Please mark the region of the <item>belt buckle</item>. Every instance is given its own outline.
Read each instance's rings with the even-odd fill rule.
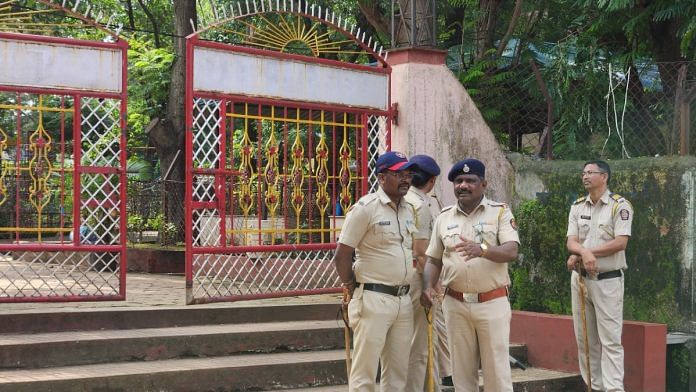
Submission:
[[[403,285],[404,286],[399,286],[397,290],[397,296],[403,296],[407,294],[408,294],[409,288],[409,286]]]
[[[468,303],[477,303],[479,302],[478,293],[464,293],[462,294],[463,302]]]

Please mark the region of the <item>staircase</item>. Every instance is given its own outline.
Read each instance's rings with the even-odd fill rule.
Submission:
[[[345,357],[342,322],[337,317],[337,304],[273,305],[249,307],[202,306],[193,307],[84,310],[50,312],[10,313],[0,314],[0,392],[52,392],[221,391],[258,391],[269,390],[346,391]],[[578,375],[553,372],[530,368],[526,371],[515,370],[515,391],[563,391],[582,390]],[[517,345],[510,350],[516,358],[526,362],[526,349]]]

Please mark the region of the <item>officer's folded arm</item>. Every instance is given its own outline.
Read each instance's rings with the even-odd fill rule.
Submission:
[[[497,246],[488,246],[487,250],[485,251],[485,255],[482,254],[478,257],[484,257],[488,260],[498,263],[507,263],[515,261],[518,257],[518,252],[519,244],[514,241],[509,241]]]
[[[628,242],[629,236],[624,235],[620,235],[611,240],[596,247],[589,249],[595,257],[605,257],[610,256],[618,252],[625,250]]]

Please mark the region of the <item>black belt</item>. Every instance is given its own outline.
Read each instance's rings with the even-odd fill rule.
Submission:
[[[618,270],[609,271],[597,274],[596,276],[596,280],[602,280],[606,279],[617,278],[622,276],[622,270],[620,269],[616,269]],[[586,270],[582,269],[581,273],[583,277],[588,277],[588,274]],[[592,277],[591,275],[590,279],[594,279],[593,275]]]
[[[386,285],[382,284],[372,283],[358,283],[357,287],[363,286],[365,290],[373,291],[391,295],[394,296],[402,296],[408,294],[410,287],[409,285],[393,286]]]

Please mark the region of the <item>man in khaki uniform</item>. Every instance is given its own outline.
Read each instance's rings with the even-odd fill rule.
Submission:
[[[443,306],[448,334],[455,391],[460,392],[478,392],[478,374],[479,362],[483,371],[484,389],[488,392],[509,392],[513,391],[509,358],[509,340],[511,309],[508,299],[508,286],[510,282],[507,264],[517,259],[519,240],[513,215],[505,204],[488,200],[484,195],[487,184],[484,163],[475,159],[466,159],[456,163],[449,172],[448,179],[453,183],[457,204],[444,209],[434,224],[432,236],[426,254],[428,258],[424,273],[424,289],[421,298],[424,307],[431,306],[434,294],[433,288],[442,271],[442,283],[446,288]]]
[[[416,155],[411,157],[410,162],[415,164],[413,171],[414,175],[411,186],[405,199],[416,207],[417,215],[416,220],[420,239],[415,239],[413,248],[415,273],[410,284],[410,293],[413,307],[414,333],[411,342],[411,347],[408,370],[407,392],[420,392],[427,390],[428,382],[427,378],[428,354],[428,322],[424,307],[420,303],[420,298],[422,291],[422,275],[426,259],[425,253],[431,234],[434,220],[439,214],[441,207],[436,199],[429,195],[435,185],[436,180],[440,173],[440,168],[432,157],[425,155]],[[445,336],[444,319],[440,304],[437,300],[432,309],[434,313],[433,324],[433,341],[435,356],[437,363],[437,370],[442,378],[450,376],[449,353]],[[435,371],[432,382],[435,391],[440,391]]]
[[[567,247],[571,254],[567,262],[568,269],[573,271],[571,277],[572,308],[581,374],[586,384],[599,391],[623,391],[624,365],[624,352],[621,343],[623,320],[623,303],[624,283],[623,272],[627,267],[625,251],[631,232],[633,213],[632,205],[621,196],[610,192],[607,186],[611,176],[610,167],[605,161],[586,161],[582,174],[582,182],[589,194],[575,201],[570,210],[567,237]],[[579,284],[581,274],[587,291],[584,302],[587,331],[583,327]],[[588,379],[588,370],[586,364],[585,335],[589,344],[591,380]]]
[[[413,270],[412,238],[417,235],[415,207],[403,199],[410,187],[412,176],[410,169],[412,165],[402,153],[388,152],[379,157],[376,163],[380,190],[362,197],[348,212],[339,239],[334,261],[343,286],[353,294],[348,306],[349,324],[354,333],[352,366],[349,381],[349,391],[376,391],[376,380],[378,365],[381,359],[381,391],[404,392],[406,384],[410,341],[413,330],[413,315],[409,294],[409,284]],[[351,262],[355,250],[355,263]]]

